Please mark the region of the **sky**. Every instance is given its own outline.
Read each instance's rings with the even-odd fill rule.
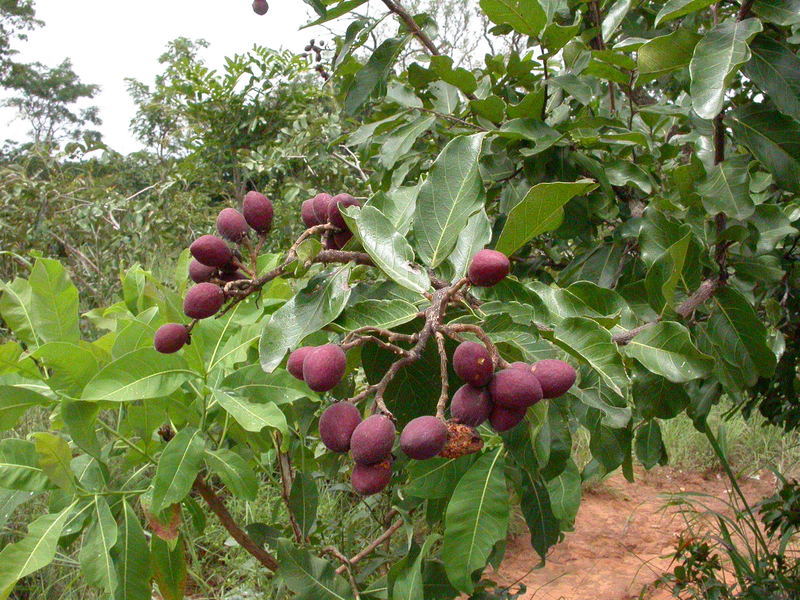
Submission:
[[[21,51],[16,60],[41,62],[53,67],[67,57],[72,60],[74,70],[85,83],[100,84],[101,90],[94,103],[99,107],[103,124],[100,129],[107,144],[123,153],[138,150],[140,145],[129,132],[129,123],[136,110],[127,93],[125,78],[132,77],[149,83],[161,69],[158,59],[169,41],[180,36],[206,39],[211,45],[203,53],[210,67],[221,67],[226,56],[249,49],[254,44],[300,52],[312,37],[323,32],[318,28],[299,30],[302,25],[310,20],[311,12],[302,0],[269,0],[270,10],[265,16],[258,16],[252,11],[250,0],[87,0],[35,0],[37,17],[45,22],[45,26],[30,33],[27,42],[19,42],[14,46]],[[0,128],[6,129],[0,138],[25,139],[26,125],[19,121],[9,122],[13,115],[7,108],[0,111]]]

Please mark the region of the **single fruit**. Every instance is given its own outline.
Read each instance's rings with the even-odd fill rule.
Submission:
[[[519,410],[531,406],[542,399],[542,391],[539,382],[529,371],[518,368],[507,368],[495,374],[489,386],[492,403],[506,408]]]
[[[362,421],[360,412],[354,405],[348,402],[340,401],[328,407],[321,416],[319,422],[319,429],[320,437],[326,447],[333,452],[347,452],[350,448],[351,438],[354,430]]]
[[[532,365],[530,369],[535,378],[539,381],[544,398],[556,398],[561,396],[569,390],[575,382],[577,374],[574,368],[564,361],[553,359],[547,359],[536,362]]]
[[[341,380],[346,368],[346,359],[344,351],[336,344],[327,344],[316,348],[307,354],[303,361],[303,379],[312,390],[319,392],[331,391]]]
[[[450,408],[451,415],[454,420],[465,425],[476,427],[485,421],[489,416],[492,406],[489,394],[486,389],[477,388],[466,384],[459,388],[453,396],[451,401]]]
[[[365,496],[375,494],[386,488],[391,481],[392,471],[391,461],[387,459],[378,463],[370,465],[358,464],[355,465],[351,474],[351,483],[354,489],[360,494]]]
[[[531,366],[530,364],[524,362],[518,361],[517,362],[510,363],[509,368],[517,368],[525,370],[529,370]]]
[[[313,204],[314,198],[306,200],[302,203],[301,208],[301,217],[304,224],[309,228],[320,224],[320,222],[317,218],[314,212],[313,208]]]
[[[222,237],[232,242],[238,242],[242,240],[249,230],[248,224],[243,215],[233,208],[226,208],[219,212],[216,222],[217,230]]]
[[[190,251],[193,257],[199,262],[204,265],[212,267],[221,267],[229,263],[233,257],[232,251],[222,239],[213,235],[203,235],[194,241],[190,247]]]
[[[375,414],[362,421],[353,431],[350,441],[350,451],[353,458],[358,464],[375,464],[388,458],[391,452],[396,433],[396,429],[391,419],[381,414]]]
[[[287,369],[296,379],[303,380],[303,366],[305,358],[307,357],[309,353],[317,348],[313,346],[304,346],[297,349],[291,353],[287,361]]]
[[[266,0],[253,0],[252,7],[253,10],[256,14],[264,16],[268,12],[269,6]]]
[[[169,323],[160,327],[156,332],[154,336],[154,347],[158,352],[166,354],[174,353],[183,347],[189,341],[189,334],[187,329],[184,325],[176,323]]]
[[[330,194],[324,193],[319,193],[312,200],[312,206],[314,214],[319,223],[326,223],[328,219],[329,208],[331,203],[332,197]]]
[[[521,422],[524,418],[526,414],[526,409],[511,409],[500,406],[494,406],[490,415],[489,419],[492,426],[496,431],[501,432],[507,431]]]
[[[207,266],[199,262],[195,259],[192,259],[189,265],[189,276],[192,281],[196,283],[207,282],[213,277],[216,271],[216,267]]]
[[[456,349],[454,353],[452,362],[454,370],[459,377],[466,382],[478,387],[487,385],[491,379],[494,369],[491,355],[484,345],[475,342],[467,341],[461,343]]]
[[[217,313],[224,303],[224,294],[221,288],[211,283],[202,282],[189,289],[184,300],[184,311],[187,316],[194,319],[202,319],[210,317]]]
[[[269,231],[272,224],[274,211],[272,202],[264,195],[256,191],[250,191],[245,196],[243,202],[243,212],[244,218],[249,226],[259,233],[263,234]]]
[[[487,249],[483,249],[473,256],[468,272],[468,277],[472,285],[480,287],[490,287],[495,285],[504,279],[510,273],[510,261],[505,255],[498,251]]]
[[[343,217],[340,211],[340,205],[344,208],[351,206],[361,206],[361,203],[349,194],[343,193],[337,195],[332,198],[329,204],[328,219],[331,224],[340,229],[347,229],[347,226]]]
[[[444,422],[435,416],[421,416],[410,421],[404,428],[400,436],[400,447],[405,454],[414,460],[426,460],[435,456],[441,452],[444,447],[448,437],[448,429]]]

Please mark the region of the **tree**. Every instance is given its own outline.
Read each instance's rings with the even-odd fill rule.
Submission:
[[[25,32],[41,25],[41,21],[36,19],[32,0],[1,0],[0,5],[0,82],[4,80],[12,66],[16,64],[11,57],[18,52],[11,47],[14,40],[26,40]]]
[[[358,127],[346,140],[366,193],[363,199],[317,194],[295,212],[306,228],[284,253],[263,253],[273,216],[268,199],[248,193],[241,211],[218,216],[219,237],[201,235],[180,258],[173,287],[136,268],[124,275],[123,301],[88,316],[104,336],[81,336],[76,291],[60,264],[38,257],[28,275],[3,284],[0,315],[16,338],[4,346],[3,424],[11,427],[32,406],[51,410],[60,429],[0,442],[0,486],[55,497],[27,533],[0,553],[0,590],[53,560],[58,539],[81,540],[80,566],[90,584],[126,598],[149,598],[151,578],[165,597],[182,597],[194,529],[180,525],[183,513],[200,529],[201,500],[242,548],[298,598],[453,598],[491,588],[483,568],[503,554],[512,497],[518,500],[540,559],[572,528],[583,482],[621,470],[632,481],[635,460],[648,469],[668,461],[659,423],[685,411],[724,459],[706,415],[722,400],[740,408],[772,383],[780,357],[782,378],[796,382],[796,352],[784,353],[796,306],[796,250],[800,176],[796,2],[558,2],[481,0],[495,36],[512,38],[508,53],[489,55],[479,69],[460,68],[442,54],[424,16],[413,17],[397,0],[382,0],[398,27],[363,63],[352,52],[369,34],[369,22],[355,21],[340,40],[328,74],[345,118]],[[229,495],[252,503],[265,488],[277,502],[271,523],[241,523],[230,511]],[[359,2],[308,2],[325,22],[358,8]],[[569,452],[577,426],[589,433],[591,459],[577,465]],[[326,493],[336,495],[336,518],[321,519],[317,509]],[[414,43],[427,55],[403,68],[397,57]],[[351,535],[364,521],[381,525],[368,535]],[[489,426],[464,405],[490,409]],[[148,549],[137,502],[153,535]],[[756,542],[767,555],[770,545],[755,527]],[[187,289],[187,267],[197,285]]]

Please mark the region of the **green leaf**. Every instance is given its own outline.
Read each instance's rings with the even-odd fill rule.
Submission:
[[[626,427],[631,418],[631,409],[626,406],[624,398],[604,387],[599,386],[587,388],[572,387],[566,394],[575,398],[584,405],[595,409],[602,413],[601,421],[603,425],[616,429]]]
[[[658,421],[654,419],[646,422],[638,429],[635,442],[635,450],[638,458],[646,469],[651,468],[666,458],[666,453],[663,443],[660,427]]]
[[[639,73],[637,79],[637,83],[642,84],[653,80],[672,71],[689,65],[696,45],[702,36],[688,29],[681,28],[667,35],[656,37],[643,44],[637,51],[637,65]]]
[[[484,118],[494,123],[499,123],[504,119],[506,105],[500,97],[495,95],[491,95],[484,99],[471,100],[469,104],[471,109],[475,114]]]
[[[376,89],[385,84],[394,62],[408,37],[397,37],[387,39],[381,43],[370,57],[367,62],[356,74],[351,85],[348,90],[344,103],[344,109],[347,114],[354,115],[373,93]]]
[[[89,401],[98,401],[127,402],[150,398],[165,397],[177,390],[183,383],[195,375],[188,367],[183,357],[178,354],[161,354],[151,347],[135,350],[118,358],[101,369],[86,385],[81,395],[82,399]]]
[[[757,251],[763,253],[773,251],[784,238],[788,235],[795,235],[799,232],[796,228],[791,226],[790,221],[781,207],[769,204],[762,204],[757,206],[754,214],[750,222],[755,226],[758,231]]]
[[[231,415],[242,428],[251,432],[259,432],[266,427],[278,429],[284,433],[288,433],[288,426],[284,414],[274,402],[252,402],[238,395],[220,390],[214,390],[214,398],[227,413]]]
[[[344,331],[351,331],[362,327],[369,326],[387,329],[391,329],[414,319],[419,311],[418,307],[405,299],[390,299],[384,300],[368,299],[354,303],[348,307],[334,323]]]
[[[91,402],[63,400],[61,404],[61,417],[73,442],[90,455],[99,460],[103,460],[101,454],[101,448],[96,436],[96,419],[100,408],[98,403]]]
[[[380,147],[380,162],[387,169],[392,169],[398,159],[410,151],[415,141],[435,123],[435,117],[428,115],[422,115],[413,121],[397,129]]]
[[[32,433],[36,452],[38,456],[38,462],[43,471],[53,483],[65,490],[70,491],[74,490],[74,475],[70,467],[72,455],[67,442],[62,438],[53,434],[42,432]]]
[[[387,276],[400,285],[415,292],[423,293],[430,288],[429,278],[425,272],[413,265],[414,252],[405,237],[398,232],[387,218],[377,209],[371,206],[365,206],[360,209],[352,207],[346,210],[346,214],[355,226],[350,228],[355,230],[362,243],[364,249],[372,258],[375,263]]]
[[[7,544],[0,552],[0,598],[7,598],[18,580],[48,565],[55,557],[58,541],[65,524],[72,511],[73,503],[58,513],[43,515],[29,524],[27,535],[18,542]]]
[[[682,324],[669,321],[659,322],[635,336],[624,348],[626,354],[636,359],[652,372],[662,376],[675,383],[681,383],[704,377],[710,374],[713,368],[713,361],[712,357],[700,352],[692,342],[689,332]]]
[[[770,99],[781,112],[800,122],[800,58],[788,47],[776,40],[764,34],[758,34],[750,44],[752,56],[749,62],[744,66],[744,72]]]
[[[575,356],[587,362],[617,394],[624,396],[624,391],[629,382],[619,353],[610,333],[595,321],[582,317],[569,317],[556,326],[554,334],[556,341],[566,350]]]
[[[571,528],[579,509],[582,493],[580,472],[576,464],[570,459],[559,476],[548,481],[546,485],[550,501],[550,507],[554,516],[562,523]]]
[[[468,95],[474,92],[477,88],[477,82],[473,73],[461,67],[453,68],[453,59],[445,55],[432,56],[430,60],[430,70],[443,81],[457,88]]]
[[[800,23],[800,0],[756,0],[752,7],[753,12],[765,20],[782,26],[795,25]]]
[[[225,486],[233,495],[249,501],[255,501],[257,496],[258,482],[256,475],[245,459],[231,450],[225,448],[221,448],[215,451],[206,451],[205,458],[209,467],[222,481]]]
[[[480,0],[480,7],[491,21],[499,25],[509,25],[516,31],[527,36],[537,36],[547,23],[547,16],[538,0]]]
[[[313,478],[309,475],[300,471],[296,471],[294,480],[293,480],[288,504],[289,508],[296,519],[301,531],[306,538],[314,531],[316,523],[317,517],[318,493],[316,484]]]
[[[150,510],[153,514],[157,514],[171,505],[181,501],[189,492],[201,467],[205,448],[204,442],[199,431],[193,427],[187,426],[180,430],[173,439],[168,442],[160,457],[153,480],[153,490]]]
[[[305,384],[296,379],[284,370],[277,370],[272,373],[265,373],[257,363],[236,370],[228,375],[221,383],[221,387],[232,391],[257,403],[274,403],[280,405],[305,397],[316,397]]]
[[[730,121],[735,141],[748,147],[755,157],[775,178],[777,185],[791,192],[800,193],[800,140],[800,123],[777,111],[767,104],[748,104],[738,108],[731,113]]]
[[[72,398],[80,397],[82,391],[86,384],[98,371],[99,365],[96,355],[86,347],[70,342],[50,342],[44,344],[30,354],[32,358],[41,359],[49,371],[48,384],[53,390]]]
[[[149,558],[149,550],[145,534],[136,514],[127,501],[122,500],[122,508],[121,521],[118,532],[117,542],[111,552],[115,563],[118,584],[114,596],[115,600],[151,600],[151,572]]]
[[[31,311],[31,302],[32,292],[30,284],[27,280],[17,277],[10,283],[0,281],[0,290],[2,294],[0,298],[0,315],[8,328],[13,331],[17,339],[33,349],[38,346],[38,337],[34,334],[35,328]]]
[[[342,577],[336,574],[333,565],[328,561],[314,556],[307,550],[294,547],[290,540],[282,538],[278,540],[278,561],[280,565],[278,572],[279,575],[298,600],[352,600],[352,594],[348,585]]]
[[[617,0],[614,4],[609,7],[602,22],[601,29],[603,40],[607,42],[611,40],[613,35],[624,20],[630,9],[634,0]]]
[[[447,278],[451,281],[455,281],[465,275],[473,256],[490,243],[492,234],[491,222],[483,208],[470,217],[465,228],[461,232],[454,248],[447,260],[449,267],[447,271]]]
[[[351,291],[348,284],[350,267],[346,265],[312,278],[304,288],[272,314],[271,318],[264,328],[259,345],[260,362],[264,371],[271,373],[279,365],[287,351],[295,348],[304,337],[320,329],[338,317],[346,305]]]
[[[677,285],[682,278],[692,236],[688,232],[684,237],[673,244],[656,260],[646,274],[645,285],[650,303],[655,310],[663,315],[667,306],[672,306]]]
[[[187,571],[183,540],[180,536],[173,545],[156,535],[152,535],[150,547],[151,566],[154,579],[158,585],[158,589],[164,600],[183,600],[187,579]]]
[[[504,473],[505,461],[502,448],[482,455],[470,468],[460,480],[448,504],[445,520],[444,539],[441,553],[448,578],[455,588],[466,593],[471,593],[474,588],[472,572],[483,568],[495,543],[505,538],[509,520],[509,502]]]
[[[312,22],[303,25],[300,29],[304,29],[310,27],[322,24],[332,20],[352,11],[369,0],[344,0],[335,6],[329,7],[325,11],[323,16]]]
[[[19,419],[29,408],[39,405],[46,405],[51,402],[48,398],[27,388],[15,385],[0,385],[0,431],[12,429],[17,425]]]
[[[659,27],[664,23],[679,18],[683,16],[703,9],[714,3],[714,0],[667,0],[662,7],[656,16],[655,23],[655,27]]]
[[[753,214],[755,206],[750,195],[749,155],[740,154],[729,158],[713,167],[709,172],[707,178],[700,183],[697,190],[703,199],[703,205],[707,212],[712,215],[722,212],[730,218],[741,220],[745,220]]]
[[[90,517],[90,525],[83,542],[79,555],[79,560],[83,574],[91,585],[101,588],[111,595],[118,585],[117,572],[112,561],[110,552],[116,543],[118,532],[116,523],[104,497],[94,495]]]
[[[689,405],[690,399],[683,385],[671,382],[651,372],[641,370],[634,378],[632,388],[632,394],[635,406],[644,419],[655,418],[670,419],[675,417]]]
[[[439,540],[440,536],[434,533],[427,536],[421,548],[415,544],[409,554],[391,568],[389,576],[389,583],[390,599],[395,600],[416,600],[431,597],[425,594],[423,582],[422,567],[423,560],[429,553],[432,546]]]
[[[593,180],[582,179],[575,182],[558,182],[537,184],[530,189],[523,200],[511,210],[496,245],[496,250],[510,255],[536,236],[557,228],[563,220],[563,206],[574,197],[587,194],[598,186]]]
[[[449,498],[458,481],[465,472],[471,463],[469,459],[462,458],[458,459],[433,458],[425,461],[410,461],[406,469],[409,479],[405,489],[406,493],[417,498],[434,499]]]
[[[721,111],[727,86],[739,67],[750,59],[750,51],[747,43],[753,36],[762,30],[762,23],[757,19],[750,18],[742,21],[730,19],[719,24],[706,34],[697,44],[690,65],[692,107],[701,118],[712,119]]]
[[[79,317],[78,313],[79,305],[77,288],[72,284],[63,266],[57,260],[38,258],[34,265],[29,278],[31,293],[30,311],[37,336],[46,342],[51,341],[77,342],[80,337],[78,323]]]
[[[449,141],[437,158],[418,194],[413,226],[413,232],[416,239],[415,249],[419,257],[429,266],[436,267],[450,255],[469,218],[483,206],[484,193],[478,166],[484,134],[457,137]]]
[[[8,438],[0,441],[0,488],[6,489],[38,492],[53,487],[49,479],[39,464],[39,460],[34,443],[29,441],[15,438]]]

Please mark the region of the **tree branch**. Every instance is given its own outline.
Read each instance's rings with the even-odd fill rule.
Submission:
[[[303,539],[302,533],[292,510],[290,502],[290,496],[293,483],[292,470],[288,455],[281,450],[282,438],[280,432],[275,431],[273,440],[278,459],[281,484],[281,495],[286,508],[289,519],[296,543],[302,543]]]
[[[409,30],[421,43],[430,54],[436,56],[440,55],[439,51],[432,41],[414,20],[412,16],[395,0],[382,0],[389,10],[400,18]]]
[[[370,554],[379,546],[384,542],[390,539],[393,534],[403,525],[403,519],[398,519],[374,540],[358,553],[349,559],[349,564],[352,565],[356,564],[362,560]],[[336,569],[337,574],[342,574],[346,569],[345,564]]]

